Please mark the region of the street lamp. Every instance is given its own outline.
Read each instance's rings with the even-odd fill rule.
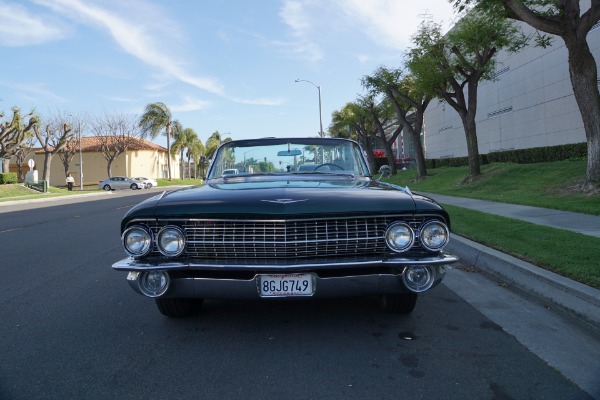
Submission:
[[[251,149],[249,150],[244,152],[243,155],[243,164],[244,172],[248,172],[246,170],[246,154],[250,152],[258,150],[259,149]]]
[[[318,91],[319,109],[319,110],[320,132],[319,130],[320,137],[323,137],[322,115],[321,107],[321,90],[320,86],[315,84],[312,82],[307,80],[297,79],[295,81],[296,83],[301,82],[306,82],[311,84],[316,87]]]
[[[79,153],[80,179],[80,191],[83,191],[83,161],[82,156],[81,135],[81,119],[78,118],[78,141]],[[70,117],[73,117],[73,114],[69,114]]]
[[[79,120],[78,123],[78,131],[79,151],[80,172],[80,191],[83,191],[83,164],[82,155],[81,134],[81,120]]]

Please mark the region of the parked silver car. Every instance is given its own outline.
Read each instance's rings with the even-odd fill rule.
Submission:
[[[145,183],[141,181],[131,178],[120,176],[113,176],[105,179],[99,182],[99,188],[108,191],[112,190],[125,189],[129,189],[136,190],[145,188]]]
[[[143,177],[136,177],[132,179],[134,179],[143,182],[146,188],[148,189],[153,187],[157,187],[158,185],[157,181],[154,179]]]

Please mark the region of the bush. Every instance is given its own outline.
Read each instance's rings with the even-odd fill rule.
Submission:
[[[505,163],[525,164],[551,162],[567,160],[578,160],[587,158],[587,143],[577,143],[564,145],[513,150],[489,153],[484,155],[480,155],[480,161],[482,165],[494,162]],[[455,158],[433,159],[426,160],[426,168],[468,166],[468,161],[467,157],[459,157]]]
[[[0,173],[0,184],[14,184],[18,182],[18,178],[17,173]]]

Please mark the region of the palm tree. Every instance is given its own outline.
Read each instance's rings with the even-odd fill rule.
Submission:
[[[187,155],[188,161],[188,170],[189,172],[191,163],[190,158],[194,160],[194,179],[196,179],[199,165],[199,161],[201,157],[204,153],[204,146],[199,138],[194,134],[195,136],[193,137],[188,145]]]
[[[171,155],[175,156],[176,153],[180,153],[180,162],[181,166],[180,171],[182,181],[185,177],[184,172],[184,166],[183,161],[184,153],[185,149],[189,147],[194,138],[197,138],[197,135],[193,129],[189,128],[179,129],[174,133],[174,141],[173,145],[171,149]],[[188,172],[189,175],[189,169]]]
[[[206,147],[206,157],[210,159],[215,152],[219,145],[223,142],[222,135],[222,134],[217,131],[216,131],[207,139],[205,147]]]
[[[174,121],[170,110],[164,103],[161,102],[151,103],[146,106],[143,115],[140,117],[139,126],[142,132],[142,139],[149,135],[153,139],[155,139],[163,129],[167,139],[167,159],[168,177],[169,181],[172,181],[171,170],[171,157],[170,140],[173,135],[173,130],[179,130],[181,126],[178,121]]]

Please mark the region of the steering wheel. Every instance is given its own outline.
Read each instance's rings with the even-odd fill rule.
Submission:
[[[315,170],[312,171],[316,171],[320,168],[325,166],[334,167],[340,170],[344,170],[344,168],[336,164],[332,163],[324,163],[313,169]]]

